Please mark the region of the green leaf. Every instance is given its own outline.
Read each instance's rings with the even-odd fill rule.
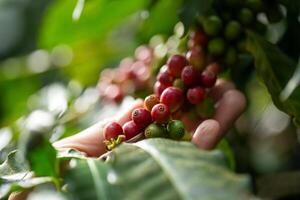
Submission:
[[[27,165],[24,161],[20,156],[17,151],[13,151],[9,153],[6,160],[0,165],[0,177],[9,175],[13,175],[13,174],[25,172],[29,170],[29,169]]]
[[[35,178],[23,179],[19,180],[11,181],[13,180],[8,180],[1,178],[0,179],[0,199],[3,199],[13,192],[18,191],[29,189],[34,187],[37,186],[48,183],[52,183],[56,181],[51,177],[37,177]]]
[[[179,12],[179,15],[181,22],[184,24],[185,30],[186,33],[193,23],[195,21],[196,17],[206,15],[211,8],[214,0],[184,0],[183,5]]]
[[[208,152],[199,150],[192,144],[188,142],[180,142],[164,139],[149,139],[133,144],[123,144],[116,148],[112,152],[107,158],[107,162],[104,163],[99,160],[90,159],[84,160],[76,160],[73,168],[68,171],[66,178],[70,193],[74,193],[73,199],[134,199],[205,199],[243,199],[249,195],[250,182],[249,177],[236,175],[228,170],[223,154],[219,151]]]
[[[293,75],[296,70],[296,63],[287,56],[281,52],[279,48],[272,44],[268,42],[260,36],[250,31],[247,31],[247,48],[252,54],[254,56],[256,69],[258,75],[262,80],[266,86],[270,94],[275,105],[281,110],[285,112],[296,119],[296,121],[300,121],[300,104],[299,100],[300,96],[300,86],[296,87],[289,97],[286,99],[282,100],[280,96],[290,79]]]

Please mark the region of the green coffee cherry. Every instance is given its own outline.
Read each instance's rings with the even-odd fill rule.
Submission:
[[[214,112],[214,103],[213,99],[209,98],[206,98],[203,102],[197,105],[196,106],[196,110],[198,115],[202,118],[209,118],[213,116]]]
[[[221,38],[215,38],[211,40],[210,40],[208,44],[208,49],[209,53],[215,56],[218,56],[223,54],[225,49],[225,41]]]
[[[183,79],[178,78],[174,80],[173,85],[174,86],[183,90],[185,90],[185,86],[183,81],[181,80]]]
[[[185,134],[185,130],[184,126],[182,122],[178,120],[173,120],[169,122],[167,126],[167,130],[170,137],[171,138],[177,140],[181,139],[184,135]]]
[[[146,138],[153,138],[162,137],[166,137],[168,136],[166,128],[162,125],[161,124],[153,123],[151,124],[145,129],[144,134]]]
[[[254,15],[252,11],[248,8],[242,8],[239,13],[238,16],[239,21],[243,24],[246,25],[248,25],[253,22],[254,18]]]
[[[231,47],[229,48],[228,48],[224,56],[224,64],[227,64],[225,65],[230,66],[234,65],[237,61],[237,52],[235,48]]]
[[[219,35],[217,34],[221,31],[222,27],[222,20],[217,16],[210,16],[210,17],[204,20],[203,24],[203,28],[206,34],[210,36],[214,36]]]
[[[246,6],[250,8],[251,10],[255,12],[259,12],[262,11],[264,6],[262,0],[247,0],[246,2]]]
[[[228,40],[234,40],[238,38],[242,30],[240,23],[234,20],[232,21],[231,21],[226,25],[224,35],[225,33],[225,38]]]

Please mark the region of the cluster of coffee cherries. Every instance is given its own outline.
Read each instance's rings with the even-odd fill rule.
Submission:
[[[127,95],[135,96],[140,91],[150,90],[151,86],[150,75],[151,77],[151,66],[153,59],[153,53],[151,48],[144,45],[139,47],[135,50],[135,54],[134,58],[127,57],[122,60],[117,68],[110,68],[104,69],[101,73],[98,84],[99,91],[100,95],[104,101],[109,102],[113,102],[118,103],[122,101],[124,96]]]
[[[175,110],[179,108],[183,102],[183,95],[182,91],[178,88],[174,87],[168,87],[163,93],[160,99],[155,95],[150,95],[145,99],[143,108],[138,108],[132,111],[131,120],[127,122],[122,126],[116,122],[111,122],[106,125],[103,130],[105,141],[104,141],[109,151],[119,144],[124,141],[129,141],[138,137],[138,139],[147,138],[154,138],[158,137],[165,138],[170,138],[175,140],[179,140],[183,138],[185,134],[185,128],[182,122],[179,120],[172,119],[171,115],[173,110]]]

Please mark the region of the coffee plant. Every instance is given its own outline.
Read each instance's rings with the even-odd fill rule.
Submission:
[[[299,23],[300,3],[296,0],[181,0],[169,1],[132,0],[128,1],[120,0],[111,1],[98,0],[90,1],[78,0],[73,13],[73,24],[62,25],[61,31],[65,31],[66,38],[56,33],[59,29],[53,25],[49,32],[57,36],[56,41],[78,40],[78,36],[67,33],[72,29],[82,29],[82,38],[91,34],[93,39],[85,44],[75,43],[73,47],[80,49],[87,45],[93,46],[94,37],[105,38],[116,24],[124,23],[121,19],[134,16],[133,21],[141,26],[139,42],[131,56],[127,55],[112,64],[116,67],[101,69],[99,80],[89,81],[95,71],[84,74],[67,71],[77,77],[84,76],[87,82],[91,81],[93,87],[85,89],[75,82],[70,81],[66,89],[59,86],[45,88],[30,98],[34,105],[29,114],[19,119],[8,128],[16,138],[5,147],[1,157],[4,161],[0,166],[0,198],[7,199],[13,192],[19,192],[30,199],[40,199],[48,195],[54,199],[77,199],[81,200],[102,199],[260,199],[260,197],[272,197],[280,199],[282,197],[262,194],[255,177],[251,180],[250,175],[235,173],[235,161],[232,148],[224,138],[214,150],[208,151],[200,150],[190,142],[194,132],[189,130],[182,118],[187,117],[190,122],[201,122],[214,117],[216,102],[210,95],[217,83],[218,79],[229,79],[250,99],[246,86],[251,81],[254,70],[258,78],[254,80],[264,85],[274,104],[279,110],[287,114],[293,122],[293,128],[298,129],[300,122],[300,98],[299,77],[297,61],[300,52]],[[143,99],[143,106],[132,111],[129,120],[123,124],[115,120],[103,124],[97,141],[105,146],[106,153],[98,157],[93,157],[85,152],[80,152],[81,148],[56,150],[51,143],[72,135],[83,127],[68,132],[70,125],[90,121],[103,120],[112,115],[116,115],[124,107],[128,108],[128,101],[132,101],[132,97]],[[92,13],[90,22],[99,24],[103,27],[92,26],[96,31],[89,33],[79,21],[85,19],[85,10]],[[53,7],[62,11],[52,14],[58,19],[64,8],[69,8],[67,3],[54,3]],[[63,103],[51,96],[51,92],[68,96]],[[52,53],[56,56],[52,60],[53,69],[61,67],[58,61],[61,55]],[[102,7],[97,13],[89,6],[98,2]],[[45,106],[48,97],[53,103],[56,99],[60,106],[55,109],[55,104],[49,103]],[[81,51],[82,57],[92,54],[93,59],[100,55]],[[52,46],[52,38],[43,41],[45,46]],[[97,35],[97,31],[103,33],[107,29],[106,35]],[[112,34],[113,40],[121,36]],[[42,119],[47,119],[45,124],[38,121]],[[102,116],[95,119],[91,114]],[[139,24],[139,20],[144,21],[144,26]],[[78,62],[81,67],[90,67]],[[107,47],[103,43],[100,49]],[[160,25],[160,20],[167,22]],[[49,34],[48,30],[41,35]],[[113,48],[123,48],[117,45]]]

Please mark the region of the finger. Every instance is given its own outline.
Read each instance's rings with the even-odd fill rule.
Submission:
[[[220,99],[222,98],[223,94],[227,91],[234,89],[235,89],[235,87],[234,83],[231,82],[226,80],[220,79],[218,79],[215,86],[212,88],[209,94],[214,100],[216,102]]]
[[[89,156],[97,157],[101,155],[106,152],[106,148],[103,142],[104,141],[103,130],[104,126],[109,122],[114,121],[113,119],[107,119],[109,120],[99,122],[92,126],[75,135],[56,142],[52,145],[58,149],[61,149],[72,148],[85,153]],[[128,110],[117,117],[115,121],[116,121],[121,124],[123,124],[130,119],[131,112],[136,108],[141,107],[143,103],[141,100],[138,100],[134,102],[132,106],[130,106]]]
[[[21,192],[14,192],[9,196],[8,200],[25,200],[27,197],[30,191],[23,191]]]
[[[208,120],[206,120],[201,123],[196,130],[192,138],[192,142],[197,145],[200,149],[203,149],[208,150],[214,148],[218,141],[220,132],[220,125],[216,120],[210,119]]]
[[[214,119],[219,122],[220,126],[220,134],[224,134],[233,124],[238,118],[244,110],[246,106],[246,101],[245,97],[242,93],[237,90],[230,90],[226,92],[225,92],[222,97],[217,104],[216,107]],[[219,136],[222,137],[222,135]]]

